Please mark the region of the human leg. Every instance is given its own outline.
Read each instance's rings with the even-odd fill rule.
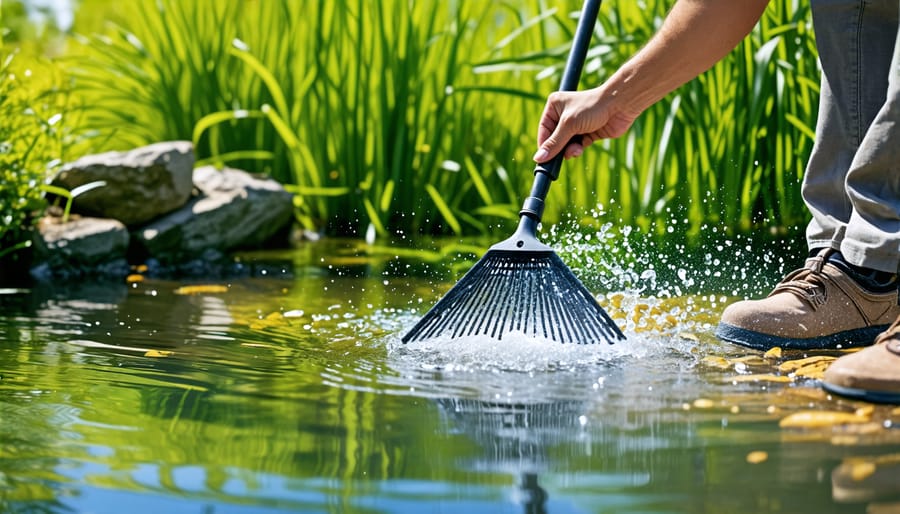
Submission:
[[[845,229],[851,218],[854,206],[845,186],[845,181],[870,125],[884,105],[893,46],[897,31],[897,0],[811,0],[813,21],[822,71],[819,110],[816,129],[816,139],[805,171],[802,191],[803,197],[812,215],[812,219],[807,228],[807,241],[811,249],[830,247],[840,251]],[[850,260],[855,264],[860,263],[855,259]]]
[[[900,46],[897,17],[899,0],[819,0],[812,3],[823,71],[817,137],[804,180],[803,194],[813,216],[806,233],[809,245],[814,251],[806,266],[785,278],[766,299],[737,302],[726,309],[715,335],[723,340],[763,350],[775,346],[803,349],[829,348],[867,345],[899,315],[896,273],[900,255],[900,121],[897,116],[900,105],[898,69]]]
[[[848,261],[859,266],[895,273],[900,265],[900,33],[897,26],[897,18],[900,1],[893,0],[893,11],[882,13],[894,18],[894,41],[892,59],[886,79],[887,85],[885,99],[865,133],[847,174],[846,189],[853,208],[840,247],[841,252]]]

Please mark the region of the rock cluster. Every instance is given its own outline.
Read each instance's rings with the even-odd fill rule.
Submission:
[[[128,274],[132,265],[149,263],[160,268],[203,268],[203,262],[219,259],[229,250],[263,245],[277,234],[284,233],[292,218],[292,195],[274,180],[256,177],[245,171],[230,168],[218,169],[211,166],[194,167],[195,159],[191,142],[175,141],[154,144],[126,152],[112,152],[88,156],[63,166],[54,178],[52,184],[70,191],[89,184],[99,185],[75,196],[72,205],[73,216],[65,222],[60,217],[49,216],[40,221],[33,240],[34,258],[31,274],[38,279],[69,278],[91,275],[115,276]]]

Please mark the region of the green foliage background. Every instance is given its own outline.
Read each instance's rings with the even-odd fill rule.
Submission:
[[[401,0],[269,1],[83,0],[59,64],[73,80],[74,108],[65,120],[79,120],[68,153],[128,148],[161,140],[194,139],[201,160],[270,174],[295,191],[298,223],[331,234],[359,236],[369,231],[393,238],[437,234],[492,234],[508,230],[530,185],[535,127],[545,98],[557,85],[580,7],[579,0],[409,2]],[[773,2],[752,34],[723,62],[646,112],[624,138],[600,143],[583,157],[567,163],[560,181],[552,190],[544,220],[552,223],[570,215],[594,225],[597,209],[618,223],[668,237],[695,236],[712,226],[730,232],[789,229],[805,222],[806,213],[799,196],[799,181],[812,141],[818,86],[815,46],[805,1]],[[652,36],[674,0],[608,1],[603,6],[582,84],[585,88],[599,83]]]

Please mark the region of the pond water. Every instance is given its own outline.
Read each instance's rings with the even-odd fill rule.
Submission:
[[[718,315],[733,295],[758,294],[795,263],[772,252],[756,258],[751,244],[727,241],[676,262],[601,249],[573,237],[559,253],[621,323],[629,340],[614,345],[568,346],[539,341],[470,339],[402,345],[400,337],[456,280],[438,258],[429,266],[354,243],[333,240],[292,250],[242,255],[243,276],[199,281],[143,277],[128,283],[44,284],[0,293],[0,512],[261,513],[274,512],[447,513],[734,512],[899,512],[900,412],[889,406],[873,407],[827,396],[814,378],[804,378],[784,366],[810,355],[773,356],[722,344],[711,335]],[[815,418],[789,427],[804,412],[853,414],[846,425]],[[454,251],[443,249],[443,262],[460,263]],[[423,275],[422,268],[445,270]]]

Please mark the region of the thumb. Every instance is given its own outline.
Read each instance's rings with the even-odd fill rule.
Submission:
[[[570,134],[571,131],[564,128],[565,124],[560,123],[541,145],[533,157],[534,161],[540,163],[546,162],[564,150],[567,144],[574,134]]]

